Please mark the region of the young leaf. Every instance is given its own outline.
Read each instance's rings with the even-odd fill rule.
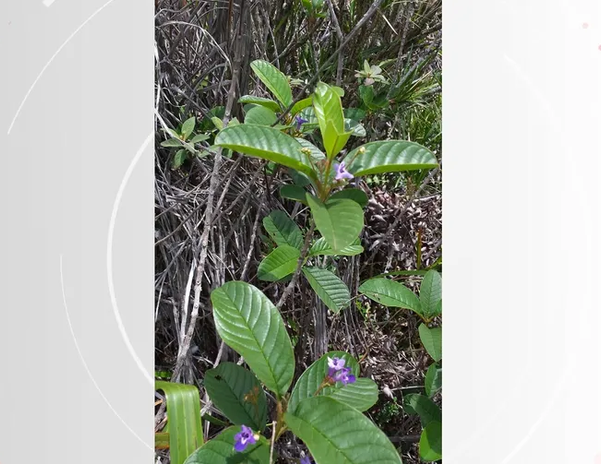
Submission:
[[[405,171],[423,169],[431,169],[438,166],[436,158],[433,153],[426,148],[414,142],[392,140],[388,141],[371,142],[363,145],[350,152],[344,159],[348,161],[347,170],[357,177],[388,172]],[[363,152],[358,151],[364,149]]]
[[[267,419],[267,407],[265,394],[258,380],[250,371],[234,363],[227,362],[220,364],[217,368],[207,370],[204,380],[204,385],[210,398],[220,411],[235,425],[246,425],[257,431],[262,431],[265,427]]]
[[[280,105],[276,102],[270,99],[262,97],[246,95],[247,96],[243,96],[239,99],[239,103],[244,104],[253,104],[262,106],[276,112],[281,110]]]
[[[260,280],[274,282],[279,280],[291,274],[295,271],[300,255],[300,249],[287,245],[279,246],[263,259],[259,265],[257,275]]]
[[[306,194],[306,190],[299,186],[293,185],[285,185],[280,188],[280,196],[283,198],[294,200],[299,202],[307,206]]]
[[[407,394],[404,399],[404,405],[406,412],[410,414],[414,413],[419,415],[421,422],[424,427],[433,421],[440,421],[442,418],[442,413],[440,408],[429,398],[420,394]]]
[[[426,373],[424,383],[426,394],[430,397],[434,396],[439,389],[441,388],[442,384],[442,368],[438,367],[436,363],[430,365]]]
[[[288,245],[298,249],[302,249],[303,241],[303,235],[297,224],[283,211],[272,211],[268,216],[263,219],[263,225],[265,229],[278,246]]]
[[[374,463],[383,464],[401,464],[401,460],[395,448],[382,431],[360,412],[345,404],[326,396],[318,396],[302,400],[293,414],[289,412],[285,414],[285,420],[290,430],[297,436],[304,441],[317,464],[370,464]]]
[[[424,429],[420,438],[419,449],[420,458],[424,461],[428,462],[437,461],[442,459],[442,425],[440,421],[431,421]]]
[[[440,315],[439,310],[442,307],[438,305],[442,300],[442,280],[440,274],[434,270],[430,270],[425,275],[421,284],[419,297],[421,302],[422,309],[425,317],[429,319]]]
[[[256,60],[251,63],[251,67],[257,76],[283,105],[283,106],[287,107],[293,102],[291,89],[286,76],[274,66],[269,63],[269,62],[261,60]]]
[[[190,117],[192,118],[187,119],[182,125],[181,133],[183,137],[184,141],[185,140],[191,135],[194,130],[196,124],[196,120],[195,117]]]
[[[266,108],[262,106],[255,106],[248,111],[245,117],[244,122],[246,124],[253,124],[257,125],[270,126],[276,122],[277,118],[276,114],[270,109]]]
[[[234,281],[228,282],[211,293],[215,323],[218,333],[226,344],[243,356],[248,365],[265,386],[279,397],[286,393],[292,381],[295,365],[292,345],[281,316],[274,304],[257,288],[245,282]]]
[[[359,204],[363,208],[367,205],[368,201],[367,194],[363,191],[359,189],[355,188],[347,188],[337,192],[331,195],[330,198],[332,200],[343,198],[347,198],[352,200]]]
[[[385,278],[373,278],[364,282],[359,288],[359,292],[371,299],[385,306],[409,309],[415,312],[421,316],[422,313],[420,301],[414,293],[402,284]]]
[[[355,242],[362,230],[364,223],[363,211],[357,203],[348,199],[336,199],[327,201],[325,204],[311,194],[307,193],[307,201],[310,207],[317,228],[326,241],[335,252],[341,250]]]
[[[439,328],[429,328],[423,323],[419,326],[418,330],[420,338],[424,347],[430,356],[437,362],[442,359],[442,329],[438,327]]]
[[[240,432],[241,427],[237,426],[228,428],[202,446],[188,457],[184,464],[268,464],[270,461],[270,447],[268,442],[263,436],[258,440],[256,444],[250,445],[242,452],[238,452],[234,450],[235,435]]]
[[[172,169],[178,169],[181,167],[188,157],[188,153],[185,149],[181,149],[176,152],[172,160]]]
[[[172,138],[164,141],[159,144],[163,147],[182,147],[182,142],[180,139],[176,138]]]
[[[190,142],[192,144],[199,143],[209,139],[209,135],[205,134],[196,134],[198,135],[194,136]]]
[[[344,137],[345,131],[344,116],[340,97],[331,87],[321,81],[317,86],[314,94],[313,103],[314,111],[318,121],[324,145],[329,158],[337,155],[333,151],[336,145],[340,145],[337,142],[339,136]],[[345,144],[349,136],[346,136]]]
[[[302,147],[297,140],[273,128],[253,125],[243,124],[223,129],[215,138],[215,145],[225,147],[238,152],[272,161],[299,171],[314,179],[316,176],[309,163],[307,156],[301,152]]]
[[[315,241],[311,247],[309,251],[309,256],[321,256],[319,255],[328,256],[334,255],[341,256],[354,256],[363,253],[364,250],[360,243],[360,241],[358,238],[350,245],[338,251],[334,251],[326,241],[323,237]]]
[[[187,456],[203,444],[203,436],[200,409],[199,391],[195,386],[162,381],[155,381],[155,389],[163,391],[165,395],[167,411],[170,455],[171,462],[174,464],[181,464],[186,460]]]
[[[313,97],[311,96],[301,100],[294,104],[289,114],[293,117],[294,116],[301,111],[311,106],[313,102]]]
[[[316,267],[303,267],[302,271],[312,288],[323,302],[332,312],[337,313],[348,305],[350,301],[350,293],[348,288],[344,282],[337,276],[328,270]]]
[[[300,401],[314,396],[328,372],[328,358],[332,358],[336,357],[345,359],[345,366],[351,368],[351,372],[357,377],[359,374],[359,367],[357,361],[349,354],[345,352],[335,351],[327,353],[318,360],[313,363],[301,376],[298,380],[292,392],[288,405],[288,411],[293,413]],[[354,383],[323,388],[319,391],[318,395],[329,396],[360,411],[364,411],[368,409],[376,403],[378,398],[378,389],[376,384],[370,379],[365,378],[357,378]]]

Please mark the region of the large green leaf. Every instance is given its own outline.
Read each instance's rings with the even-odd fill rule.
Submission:
[[[430,365],[426,373],[424,383],[425,390],[427,395],[431,397],[441,388],[442,384],[442,368],[438,367],[439,366],[435,363]]]
[[[255,106],[246,113],[244,121],[245,124],[254,124],[259,125],[270,126],[276,122],[277,117],[274,111],[270,109],[266,108],[262,106]]]
[[[285,420],[290,430],[305,442],[316,464],[401,464],[401,459],[395,448],[383,432],[358,410],[327,396],[318,396],[301,401],[294,413],[286,413]]]
[[[436,328],[428,328],[426,324],[421,324],[418,329],[420,338],[424,346],[429,355],[437,362],[442,359],[442,329],[438,327]]]
[[[343,256],[354,256],[359,254],[363,252],[364,250],[360,243],[360,239],[358,238],[350,245],[338,251],[334,251],[323,237],[315,241],[311,247],[309,251],[309,256],[317,256],[321,255],[328,256],[332,255]]]
[[[319,125],[324,147],[329,158],[334,157],[344,146],[350,136],[351,132],[345,131],[345,122],[343,110],[340,97],[331,87],[321,81],[316,87],[313,100],[313,109]]]
[[[332,312],[337,313],[348,305],[351,299],[349,290],[345,283],[337,276],[333,273],[325,269],[316,267],[303,267],[302,271],[312,288],[323,302]]]
[[[267,407],[265,394],[258,380],[250,371],[234,363],[227,362],[220,364],[217,368],[207,370],[204,380],[204,385],[210,398],[220,411],[234,424],[248,426],[257,431],[262,431],[266,425],[267,417]]]
[[[431,421],[424,429],[420,438],[419,447],[419,453],[422,460],[428,462],[437,461],[442,459],[442,425],[440,421]]]
[[[279,111],[281,109],[279,104],[272,100],[267,98],[248,95],[244,95],[239,99],[239,103],[246,104],[253,104],[262,106],[266,108],[270,109],[275,112]]]
[[[327,353],[318,360],[313,363],[301,376],[296,383],[289,400],[288,407],[288,411],[293,412],[301,401],[307,398],[313,397],[320,387],[324,379],[328,372],[328,358],[332,358],[336,357],[345,359],[345,366],[351,368],[351,372],[357,377],[359,374],[359,367],[357,362],[350,354],[340,351],[333,351]],[[344,386],[340,383],[335,386],[322,388],[317,395],[329,396],[352,407],[361,411],[367,410],[377,402],[378,396],[378,389],[376,384],[370,379],[365,378],[357,378],[355,383],[348,384]]]
[[[315,179],[315,174],[309,163],[308,156],[301,152],[302,147],[296,139],[287,135],[276,129],[270,127],[241,124],[223,129],[216,137],[214,145],[224,147],[238,152],[272,161],[304,173],[310,177]]]
[[[235,436],[242,428],[237,426],[228,428],[194,452],[188,458],[184,464],[269,464],[270,460],[270,446],[266,439],[262,437],[253,445],[249,445],[244,452],[238,452],[234,450]]]
[[[315,221],[316,227],[327,242],[334,251],[339,251],[354,243],[361,232],[364,222],[363,212],[358,203],[349,199],[338,199],[330,200],[324,203],[317,198],[310,194],[307,194],[307,201],[309,205]]]
[[[379,303],[389,307],[395,307],[409,309],[421,315],[421,305],[419,300],[415,294],[401,283],[384,278],[373,278],[364,282],[359,288],[359,292]]]
[[[433,270],[429,270],[424,277],[421,284],[419,298],[420,298],[422,310],[426,318],[432,318],[440,315],[439,310],[441,310],[440,303],[442,299],[442,279],[439,273]]]
[[[242,355],[250,368],[266,387],[281,397],[289,389],[294,373],[294,356],[291,342],[280,314],[275,306],[259,289],[245,282],[235,281],[229,282],[214,290],[211,294],[215,323],[218,333],[226,344]]]
[[[166,398],[166,407],[168,423],[167,427],[169,436],[170,459],[173,464],[182,464],[191,453],[203,444],[203,436],[200,411],[200,406],[199,391],[195,386],[163,381],[155,381],[155,389],[163,391]]]
[[[407,394],[404,399],[404,404],[406,412],[410,414],[414,413],[419,415],[421,422],[424,427],[432,421],[440,421],[442,418],[442,413],[440,408],[429,398],[420,394]]]
[[[279,280],[291,274],[295,271],[300,255],[300,249],[286,245],[283,245],[278,247],[263,259],[259,265],[257,276],[260,280],[274,282]]]
[[[357,188],[346,188],[331,195],[330,198],[331,200],[343,198],[347,198],[352,200],[356,202],[363,208],[367,205],[368,201],[368,197],[365,192]]]
[[[251,63],[251,67],[257,76],[273,94],[285,107],[288,107],[293,101],[291,89],[287,77],[282,72],[268,62],[263,60],[256,60]]]
[[[426,148],[414,142],[392,140],[368,143],[351,151],[344,159],[347,164],[346,169],[356,176],[362,176],[387,172],[404,171],[423,169],[430,169],[438,166],[436,158],[433,153]],[[359,152],[364,149],[363,153]]]
[[[301,230],[293,220],[283,211],[276,210],[272,212],[262,220],[265,229],[278,246],[287,245],[300,249],[301,249],[303,244],[303,236]]]

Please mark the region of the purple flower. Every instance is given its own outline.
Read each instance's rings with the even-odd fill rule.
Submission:
[[[301,457],[300,464],[311,464],[311,461],[309,457],[308,456],[306,456],[302,458]]]
[[[328,368],[329,366],[328,375],[329,377],[333,378],[337,371],[343,369],[345,364],[345,360],[342,358],[335,357],[333,358],[329,358],[328,356]]]
[[[301,129],[302,124],[303,124],[309,121],[305,119],[300,116],[296,115],[298,116],[295,116],[296,127],[297,131],[300,131]]]
[[[355,383],[356,379],[354,375],[350,373],[352,369],[348,368],[344,368],[336,372],[336,373],[333,378],[336,382],[342,382],[344,386],[350,383]]]
[[[241,431],[234,436],[235,441],[235,445],[234,447],[237,452],[241,452],[245,450],[246,447],[250,444],[256,444],[256,439],[254,435],[252,430],[248,427],[244,425],[241,426]]]
[[[336,180],[338,181],[344,179],[352,179],[354,176],[345,169],[345,164],[346,163],[343,162],[339,163],[334,163],[334,167],[336,172],[335,179]]]

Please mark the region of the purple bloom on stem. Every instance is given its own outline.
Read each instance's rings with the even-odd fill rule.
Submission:
[[[350,373],[352,369],[348,368],[343,368],[343,369],[339,371],[334,375],[333,379],[337,382],[342,382],[344,386],[350,383],[355,383],[356,379],[354,375]]]
[[[329,358],[328,356],[328,368],[329,366],[328,375],[329,377],[333,378],[337,371],[343,369],[345,364],[345,360],[342,358],[335,357],[333,358]]]
[[[295,116],[296,127],[297,131],[300,131],[301,129],[302,124],[303,124],[309,121],[305,119],[300,116],[296,115],[298,116]]]
[[[308,456],[304,456],[306,457],[301,458],[300,464],[311,464],[311,461],[309,457]]]
[[[252,429],[244,425],[241,426],[241,431],[234,436],[235,441],[235,445],[234,447],[237,452],[243,452],[249,444],[255,444],[256,442]]]
[[[336,180],[348,179],[352,179],[354,177],[350,172],[346,171],[344,162],[340,162],[342,163],[334,163],[334,167],[336,172],[335,179]]]

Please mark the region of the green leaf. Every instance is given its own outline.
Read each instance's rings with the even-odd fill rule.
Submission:
[[[225,147],[249,155],[269,160],[301,172],[312,178],[316,177],[314,172],[309,163],[308,156],[301,152],[302,145],[295,139],[273,128],[253,125],[242,124],[237,126],[225,128],[216,136],[215,145]]]
[[[438,367],[439,366],[435,363],[430,365],[426,373],[424,383],[426,394],[430,397],[434,396],[438,390],[442,387],[442,368]]]
[[[334,357],[345,358],[345,367],[350,367],[353,374],[358,377],[359,373],[359,367],[357,362],[349,353],[338,351],[334,351],[326,354],[316,361],[301,375],[294,388],[288,404],[288,411],[294,413],[295,409],[302,400],[314,396],[328,372],[328,357],[332,358]],[[322,388],[317,395],[329,396],[360,411],[364,411],[368,409],[376,403],[378,399],[378,386],[370,379],[364,378],[357,378],[356,382],[343,386],[340,382],[335,386]]]
[[[253,124],[266,126],[270,126],[276,122],[277,118],[275,112],[270,109],[266,108],[262,106],[255,106],[246,113],[244,121],[245,124]]]
[[[322,160],[326,158],[325,154],[317,147],[313,144],[307,140],[303,138],[296,138],[297,141],[301,144],[303,148],[308,148],[311,152],[311,158],[316,161]]]
[[[424,429],[420,438],[419,447],[419,452],[421,459],[427,462],[437,461],[442,459],[442,425],[440,421],[432,421]]]
[[[212,116],[214,117],[211,117],[211,120],[214,125],[218,130],[222,130],[224,127],[223,120],[216,116]]]
[[[182,147],[182,142],[180,139],[176,138],[172,138],[164,141],[159,144],[163,147]]]
[[[360,240],[358,238],[350,245],[338,251],[334,251],[323,237],[315,241],[311,247],[309,251],[309,256],[321,256],[319,255],[328,256],[334,255],[341,256],[354,256],[363,253],[364,249],[360,244]]]
[[[439,273],[433,270],[429,270],[425,275],[421,284],[419,297],[421,302],[421,306],[425,317],[429,319],[440,315],[442,296],[442,279]]]
[[[330,198],[332,200],[343,198],[347,198],[352,200],[359,204],[363,209],[367,205],[368,201],[368,197],[366,193],[360,189],[354,188],[347,188],[337,192],[331,195]]]
[[[181,167],[188,157],[188,153],[185,149],[181,149],[176,152],[172,160],[172,169],[178,169]]]
[[[293,414],[289,412],[285,414],[285,421],[292,432],[305,442],[316,464],[397,464],[402,462],[395,448],[382,431],[360,412],[353,408],[332,398],[324,396],[319,396],[302,400]]]
[[[286,76],[274,66],[268,62],[263,60],[256,60],[251,63],[251,67],[257,76],[281,103],[286,107],[287,107],[293,102],[291,89]]]
[[[166,399],[166,412],[167,410],[170,455],[172,464],[182,464],[191,453],[203,444],[203,436],[200,412],[200,405],[199,392],[196,386],[162,381],[155,381],[155,389],[163,391]]]
[[[182,124],[181,134],[183,135],[183,139],[185,140],[191,135],[194,130],[196,124],[196,120],[195,117],[192,117],[188,119]]]
[[[333,250],[337,252],[354,243],[361,232],[364,223],[363,212],[358,203],[348,199],[336,199],[327,201],[325,204],[311,194],[307,193],[307,201],[310,207],[317,228],[321,234]]]
[[[328,270],[316,267],[303,267],[302,271],[312,288],[323,302],[332,312],[337,313],[348,305],[351,299],[349,290],[345,283],[337,276]]]
[[[263,219],[263,226],[270,236],[278,246],[288,245],[301,250],[303,243],[303,235],[297,224],[283,211],[276,210],[278,211],[272,211],[268,216]]]
[[[287,245],[279,246],[263,259],[259,265],[257,276],[260,280],[274,282],[279,280],[291,274],[295,271],[300,255],[300,249]]]
[[[306,191],[304,188],[294,185],[285,185],[280,188],[280,197],[297,201],[303,204],[307,205],[306,195]]]
[[[366,137],[367,133],[365,128],[362,124],[357,121],[350,119],[345,119],[345,128],[347,132],[351,132],[351,135],[358,137]]]
[[[439,328],[428,328],[426,324],[421,324],[418,329],[420,338],[424,347],[430,356],[437,362],[442,359],[442,329],[438,327]]]
[[[440,421],[442,418],[442,413],[440,407],[435,404],[430,398],[420,394],[409,394],[404,396],[404,405],[405,409],[408,414],[415,414],[419,415],[423,427],[428,425],[432,421]]]
[[[270,446],[266,439],[262,436],[255,445],[250,445],[242,452],[238,452],[234,450],[235,435],[240,432],[241,427],[237,426],[228,428],[212,439],[189,456],[184,464],[269,464],[270,460]]]
[[[422,314],[420,301],[414,293],[402,284],[385,278],[373,278],[364,282],[359,288],[359,292],[371,299],[385,306],[409,309],[415,312],[421,316]]]
[[[205,134],[196,134],[198,135],[194,136],[190,142],[192,144],[199,143],[209,139],[209,135]]]
[[[267,98],[255,96],[247,95],[243,96],[239,99],[239,103],[244,104],[253,104],[262,106],[276,112],[282,110],[279,104],[273,100]]]
[[[313,103],[314,111],[318,121],[322,137],[327,154],[330,158],[336,155],[333,151],[334,147],[338,145],[337,139],[345,133],[344,116],[340,97],[331,87],[321,81],[317,86],[314,94]],[[345,144],[349,136],[346,136]]]
[[[265,394],[258,380],[250,371],[234,363],[227,362],[220,364],[217,368],[207,370],[204,379],[204,385],[210,398],[220,411],[234,424],[248,426],[257,431],[262,431],[265,427],[267,419],[267,407]]]
[[[357,177],[360,176],[390,172],[405,171],[423,169],[431,169],[438,166],[436,158],[433,153],[426,148],[414,142],[392,140],[388,141],[371,142],[363,145],[350,152],[344,159],[349,161],[346,169]],[[365,151],[360,153],[363,148]]]
[[[345,119],[348,119],[356,121],[360,121],[366,117],[366,112],[363,110],[359,108],[347,108],[343,110]]]
[[[289,114],[293,117],[294,116],[301,111],[311,106],[313,102],[313,97],[311,96],[301,100],[294,104]]]
[[[287,391],[292,381],[295,365],[292,346],[280,314],[276,307],[259,289],[245,282],[234,281],[228,282],[211,293],[215,323],[218,333],[225,343],[240,354],[257,377],[270,390],[280,397]]]

